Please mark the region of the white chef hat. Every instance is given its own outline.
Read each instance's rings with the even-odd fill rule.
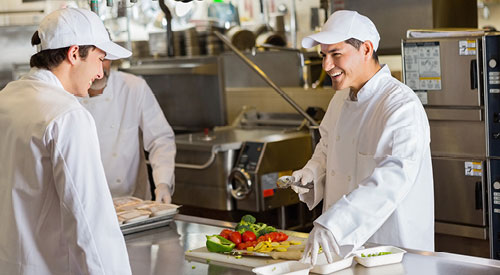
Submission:
[[[132,53],[128,50],[111,41],[108,33],[98,15],[89,10],[74,8],[64,8],[52,12],[43,19],[38,28],[38,35],[41,41],[37,48],[37,52],[50,49],[56,49],[68,47],[74,45],[92,45],[106,52],[106,59],[112,60],[129,57]]]
[[[380,38],[378,31],[372,21],[367,17],[362,15],[355,11],[341,10],[333,13],[325,23],[320,32],[305,37],[302,41],[302,47],[309,48],[321,44],[334,44],[353,38],[357,39],[363,42],[368,40],[372,42],[374,50],[375,52],[377,49],[379,44]]]

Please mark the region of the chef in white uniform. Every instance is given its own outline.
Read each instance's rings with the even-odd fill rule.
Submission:
[[[311,210],[323,199],[323,214],[315,220],[302,260],[315,263],[320,245],[330,263],[334,254],[345,256],[368,241],[376,243],[429,251],[434,251],[434,216],[433,183],[430,149],[430,135],[428,119],[420,101],[411,89],[391,76],[388,66],[379,64],[376,52],[380,38],[375,26],[368,18],[353,11],[342,10],[332,14],[319,33],[312,34],[301,41],[304,48],[320,45],[323,58],[323,68],[331,78],[333,87],[337,92],[331,101],[320,127],[321,138],[312,157],[303,169],[294,172],[293,176],[303,184],[314,181],[314,188],[309,191],[303,188],[293,188]]]
[[[80,103],[91,113],[95,120],[98,133],[102,159],[107,180],[113,197],[132,196],[150,200],[151,195],[148,181],[144,151],[149,152],[149,159],[153,172],[153,177],[155,185],[156,200],[170,204],[174,188],[174,174],[176,149],[174,133],[167,121],[154,95],[144,79],[128,73],[111,70],[111,60],[104,60],[103,65],[104,76],[100,79],[96,79],[89,90],[89,97],[80,98]]]
[[[10,83],[0,92],[0,157],[2,161],[0,171],[0,274],[132,274],[123,235],[120,230],[101,162],[98,139],[93,118],[79,103],[75,96],[84,96],[94,79],[102,77],[102,62],[104,58],[113,59],[128,57],[132,53],[110,41],[103,24],[96,14],[88,10],[67,8],[55,11],[45,17],[32,38],[32,44],[37,46],[37,52],[30,59],[31,71],[21,79]]]

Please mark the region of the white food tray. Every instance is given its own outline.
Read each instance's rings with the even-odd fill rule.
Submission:
[[[304,275],[309,274],[309,272],[313,267],[309,264],[302,263],[298,261],[287,261],[263,266],[254,268],[252,270],[254,273],[264,275],[286,275],[284,274],[291,275]]]
[[[397,263],[401,262],[404,255],[406,251],[397,247],[391,246],[377,246],[379,247],[374,247],[353,252],[355,261],[366,267],[372,267],[377,266]],[[362,257],[361,254],[367,255],[370,254],[377,254],[381,252],[391,252],[391,254],[377,256],[367,257]]]
[[[311,273],[322,274],[329,274],[340,270],[345,269],[351,266],[353,261],[353,257],[352,256],[344,259],[340,258],[337,256],[334,257],[334,262],[332,263],[328,263],[325,256],[324,257],[324,253],[318,255],[318,259],[316,264],[311,271]]]
[[[124,224],[120,226],[123,235],[125,235],[143,231],[160,227],[168,225],[172,221],[174,217],[179,211],[176,209],[170,213],[164,215],[152,217],[146,219],[141,221],[130,223]]]

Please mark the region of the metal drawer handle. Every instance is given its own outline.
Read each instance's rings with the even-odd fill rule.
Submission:
[[[202,170],[207,168],[208,167],[215,161],[216,155],[217,152],[213,151],[212,151],[210,156],[208,160],[204,163],[199,165],[194,164],[178,163],[176,161],[175,166],[176,168],[180,168],[191,169]]]
[[[475,192],[475,209],[478,210],[482,210],[483,208],[482,190],[482,182],[478,181],[477,183],[476,181]]]

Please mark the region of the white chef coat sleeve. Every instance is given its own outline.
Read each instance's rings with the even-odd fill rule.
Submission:
[[[143,92],[139,94],[143,95],[140,108],[141,116],[140,121],[140,125],[143,135],[144,149],[149,152],[149,159],[153,172],[153,178],[156,185],[161,184],[166,184],[169,188],[171,196],[175,189],[175,180],[174,176],[176,148],[174,132],[172,128],[167,121],[163,112],[150,88],[144,80],[140,79]]]
[[[303,169],[310,169],[313,174],[314,189],[304,194],[299,194],[299,199],[307,204],[308,208],[311,210],[323,199],[324,193],[324,188],[326,177],[326,165],[328,146],[329,135],[334,131],[337,115],[343,101],[344,95],[339,94],[333,97],[330,102],[324,117],[319,127],[319,131],[321,137],[317,145],[311,158]]]
[[[51,153],[51,158],[55,188],[59,198],[61,207],[62,231],[70,249],[70,255],[72,262],[76,263],[83,274],[132,274],[123,235],[120,230],[105,176],[100,156],[99,144],[95,124],[90,114],[83,108],[70,111],[55,119],[50,125],[45,133],[44,140]]]
[[[421,105],[416,102],[410,102],[397,106],[392,106],[384,115],[385,125],[378,140],[374,154],[368,161],[373,161],[375,168],[369,176],[362,180],[354,190],[340,199],[314,222],[329,228],[340,246],[348,246],[355,250],[362,245],[380,228],[410,191],[416,180],[424,154],[430,142],[428,123]],[[364,165],[358,156],[357,165]]]

